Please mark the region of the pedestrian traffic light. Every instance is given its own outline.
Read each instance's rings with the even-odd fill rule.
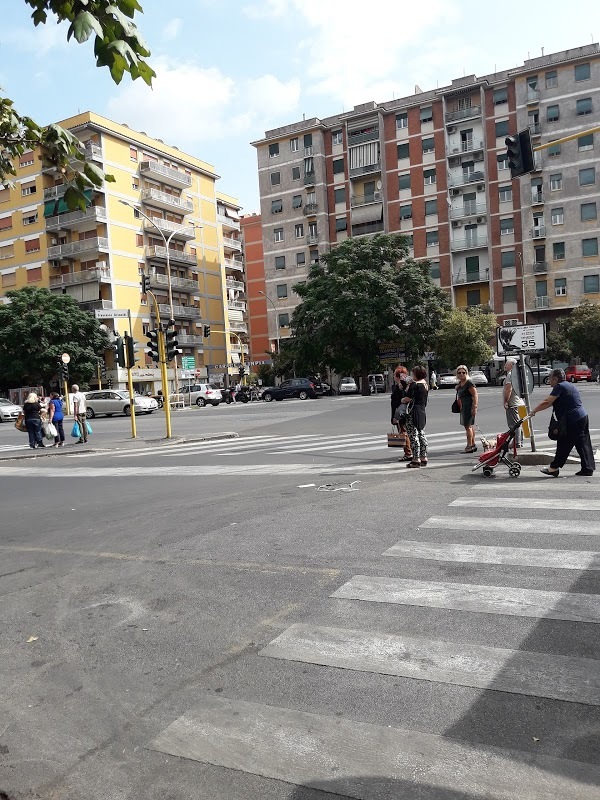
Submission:
[[[170,329],[165,332],[165,344],[166,362],[170,361],[175,358],[179,350],[179,344],[177,338],[177,333],[174,329]]]
[[[160,358],[159,351],[159,345],[158,338],[159,334],[157,330],[150,330],[146,333],[148,340],[147,351],[151,357],[154,362],[159,363]]]
[[[123,338],[117,334],[115,338],[113,346],[115,362],[119,366],[126,367],[124,344]]]
[[[142,294],[147,294],[150,288],[150,280],[148,276],[142,273],[141,278],[141,288]]]
[[[240,365],[239,368],[239,376],[242,377],[245,375],[246,370],[244,365]]]
[[[203,330],[204,339],[205,338],[209,338],[211,334],[211,330],[210,325],[204,325]]]
[[[139,349],[139,343],[126,333],[124,335],[124,342],[127,359],[127,368],[132,369],[135,365],[136,357],[136,353]]]
[[[532,172],[534,168],[534,159],[529,128],[512,136],[506,137],[505,142],[507,150],[510,172],[513,179]]]

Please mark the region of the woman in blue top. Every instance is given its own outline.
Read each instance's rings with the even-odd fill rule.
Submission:
[[[557,440],[555,456],[549,467],[541,470],[546,475],[558,477],[560,468],[564,466],[574,446],[581,460],[581,470],[575,474],[579,476],[591,476],[596,468],[589,431],[589,421],[587,413],[582,403],[579,391],[574,385],[566,381],[565,372],[561,369],[556,369],[551,373],[550,384],[553,388],[550,395],[531,411],[531,416],[551,406],[558,422],[564,421],[565,432]]]
[[[63,425],[64,417],[62,407],[62,401],[59,394],[56,392],[52,392],[50,401],[48,405],[49,421],[54,424],[57,430],[57,435],[54,440],[54,447],[64,447],[65,443],[65,437]]]

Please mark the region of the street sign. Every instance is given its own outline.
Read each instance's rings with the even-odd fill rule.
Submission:
[[[183,356],[181,359],[181,363],[182,369],[187,370],[195,370],[195,357],[191,356]]]
[[[546,328],[545,324],[536,324],[538,325],[503,327],[497,327],[497,351],[498,355],[505,355],[523,353],[534,353],[546,350]]]
[[[130,311],[127,309],[99,309],[94,311],[96,319],[129,318]]]
[[[513,366],[511,373],[511,378],[513,387],[515,391],[520,397],[524,397],[524,388],[522,380],[521,365],[518,363]],[[529,394],[532,393],[534,385],[534,377],[533,372],[529,364],[525,364],[525,378]]]
[[[424,353],[424,359],[428,361],[430,361],[435,360],[436,356],[436,355],[434,351],[428,351]]]
[[[61,356],[61,360],[64,364],[68,364],[69,363],[71,359],[69,354],[67,353],[63,353]]]

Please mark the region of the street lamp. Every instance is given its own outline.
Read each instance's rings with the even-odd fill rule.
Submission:
[[[278,322],[277,315],[278,311],[277,307],[272,299],[263,291],[259,289],[258,293],[264,296],[267,301],[271,304],[275,312],[276,337],[276,342],[277,352],[278,356],[280,352],[280,342]]]

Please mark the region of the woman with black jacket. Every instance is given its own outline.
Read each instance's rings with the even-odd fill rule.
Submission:
[[[426,424],[426,408],[428,397],[428,388],[426,380],[426,369],[418,364],[412,370],[413,380],[410,384],[401,402],[405,404],[413,403],[407,418],[407,429],[410,439],[413,457],[407,468],[417,468],[427,465],[427,441],[424,431]]]
[[[391,419],[392,425],[397,425],[399,432],[407,434],[406,426],[398,421],[401,411],[398,411],[402,404],[402,399],[406,396],[406,392],[409,380],[407,368],[403,366],[398,366],[394,373],[394,386],[391,393]],[[407,435],[403,458],[399,461],[412,461],[412,453],[410,441]]]

